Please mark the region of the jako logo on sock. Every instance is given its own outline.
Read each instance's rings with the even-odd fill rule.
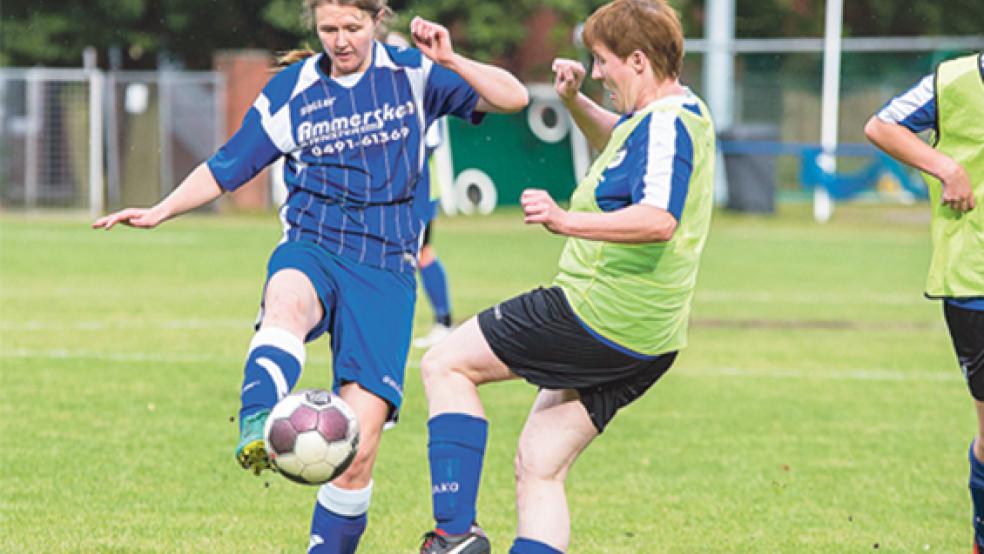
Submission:
[[[432,494],[455,493],[459,492],[459,483],[456,481],[452,482],[443,482],[432,486]]]

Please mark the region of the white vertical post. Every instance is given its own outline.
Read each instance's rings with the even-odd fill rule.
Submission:
[[[165,197],[175,186],[172,165],[173,160],[171,147],[172,131],[171,81],[173,76],[170,68],[165,67],[159,71],[158,92],[160,159],[160,198]]]
[[[838,140],[841,44],[843,0],[827,0],[826,9],[823,68],[821,146],[823,150],[818,164],[826,177],[822,181],[827,182],[833,179],[837,168],[836,155]],[[825,185],[815,188],[814,201],[814,217],[817,222],[828,222],[832,215],[834,204]]]
[[[704,73],[703,77],[707,103],[717,126],[721,129],[727,129],[733,125],[734,62],[735,14],[735,0],[707,0],[707,19],[705,25],[705,34],[707,38],[707,49],[705,54]]]
[[[88,72],[89,86],[89,207],[90,215],[95,216],[102,214],[104,207],[105,189],[103,167],[103,159],[104,155],[103,140],[104,76],[102,72],[97,69],[93,69]]]
[[[733,126],[734,86],[735,0],[708,0],[705,33],[707,40],[707,48],[704,58],[704,86],[707,102],[718,132],[729,130]],[[715,197],[719,203],[727,200],[728,191],[723,156],[718,151],[715,175]]]
[[[105,192],[103,166],[103,153],[104,83],[104,76],[98,68],[98,53],[94,47],[90,46],[83,50],[83,67],[86,72],[89,85],[89,103],[88,108],[89,130],[88,190],[90,216],[96,216],[104,212],[104,196]]]
[[[451,145],[450,129],[446,117],[442,117],[431,125],[440,125],[441,141],[432,154],[437,172],[438,185],[440,189],[440,196],[439,201],[443,212],[447,215],[454,215],[458,212],[454,202],[454,191],[453,187],[455,178]],[[423,171],[428,171],[427,163]],[[430,186],[434,186],[433,179]]]
[[[28,123],[25,135],[25,156],[24,203],[26,208],[36,208],[39,194],[40,152],[41,140],[44,121],[44,81],[43,70],[39,68],[33,68],[28,71],[26,89],[26,118]]]
[[[105,110],[105,140],[107,171],[107,198],[111,206],[118,206],[122,200],[121,183],[120,124],[117,111],[118,101],[117,89],[119,84],[118,77],[118,69],[112,68],[106,75],[106,95],[104,104]]]

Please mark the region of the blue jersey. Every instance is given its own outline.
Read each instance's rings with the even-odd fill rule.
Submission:
[[[285,157],[284,175],[288,196],[279,213],[284,227],[283,242],[306,241],[317,243],[330,252],[375,267],[404,272],[415,271],[420,232],[423,226],[419,204],[428,202],[429,190],[417,183],[427,172],[423,131],[436,119],[448,113],[478,122],[482,114],[473,111],[479,98],[473,88],[454,72],[432,62],[415,49],[401,50],[375,43],[370,67],[365,73],[330,79],[330,60],[322,53],[287,67],[271,79],[248,112],[238,132],[206,163],[223,190],[233,191],[281,156]]]
[[[678,222],[681,217],[693,168],[693,142],[682,120],[672,112],[655,111],[647,115],[631,133],[615,158],[603,174],[595,192],[597,204],[602,211],[610,212],[635,204],[644,204],[667,210]],[[675,103],[700,115],[700,109],[697,98],[688,91],[687,95],[671,96],[655,101],[662,103]],[[618,123],[630,118],[632,113],[622,117]]]
[[[886,122],[899,124],[916,133],[936,128],[937,120],[937,114],[935,88],[935,75],[927,75],[915,85],[904,93],[893,98],[878,112],[877,117]],[[981,67],[981,75],[984,80],[984,58],[982,58]]]

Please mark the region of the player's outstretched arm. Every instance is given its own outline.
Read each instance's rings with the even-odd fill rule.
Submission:
[[[179,186],[160,202],[151,208],[129,208],[110,214],[98,219],[92,224],[93,228],[111,229],[117,223],[140,228],[152,228],[171,218],[204,205],[222,195],[222,190],[205,163],[202,163],[185,178]]]
[[[598,150],[602,150],[607,143],[613,129],[619,119],[618,115],[601,107],[587,96],[580,92],[581,85],[586,74],[586,70],[580,62],[568,59],[558,58],[553,61],[552,68],[555,74],[554,86],[560,98],[571,114],[578,127],[593,147]]]
[[[965,169],[950,157],[926,144],[916,135],[902,125],[881,120],[874,115],[865,126],[864,131],[868,139],[876,146],[897,160],[937,177],[943,184],[942,203],[964,213],[976,207],[969,177]]]
[[[677,220],[667,211],[656,207],[642,204],[635,204],[612,212],[598,213],[566,211],[559,207],[547,191],[540,189],[526,189],[521,196],[521,202],[524,212],[524,224],[540,224],[553,233],[592,240],[625,243],[665,242],[671,239],[676,228]]]
[[[457,73],[481,96],[475,109],[480,112],[511,113],[517,112],[527,106],[529,102],[528,92],[519,80],[506,70],[469,59],[454,52],[449,33],[445,27],[416,16],[410,23],[410,32],[416,47],[426,56],[435,62]]]

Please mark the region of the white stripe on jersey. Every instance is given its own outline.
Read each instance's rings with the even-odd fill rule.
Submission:
[[[279,218],[281,223],[282,229],[282,237],[279,243],[280,244],[286,243],[289,239],[289,234],[290,226],[287,219],[288,202],[285,199],[284,203],[279,211]]]
[[[287,153],[296,149],[297,145],[293,137],[289,103],[285,104],[275,115],[270,113],[270,101],[264,94],[260,94],[254,104],[254,108],[259,112],[261,119],[261,125],[271,141],[282,153]]]
[[[370,76],[370,87],[373,98],[373,105],[378,106],[379,104],[375,75],[374,71]],[[363,263],[365,259],[368,236],[364,234],[363,237],[362,249],[359,261]],[[383,155],[386,168],[386,174],[390,176],[390,167],[388,150],[383,148]],[[371,197],[371,180],[367,180],[366,185],[366,198]],[[367,214],[363,212],[363,224],[366,225]]]
[[[672,180],[673,164],[676,153],[676,126],[677,112],[656,110],[650,114],[649,134],[646,171],[643,178],[644,184],[643,198],[638,203],[668,210],[670,201]]]
[[[377,41],[375,44],[374,60],[375,60],[374,66],[386,68],[393,70],[397,70],[400,69],[392,60],[389,56],[388,52],[383,44]]]
[[[421,56],[421,68],[418,70],[407,68],[406,72],[411,87],[414,103],[422,108],[424,104],[424,95],[425,87],[434,62],[425,56]],[[424,109],[419,109],[417,113],[420,131],[423,138],[427,128],[426,121],[426,114]],[[426,149],[425,140],[421,140],[419,147],[419,165],[418,170],[422,170],[426,163]]]
[[[883,109],[878,112],[877,117],[883,121],[890,123],[901,123],[934,99],[935,95],[935,75],[927,75],[915,86],[905,93],[894,98]]]
[[[297,82],[289,98],[293,99],[313,85],[321,80],[317,65],[322,56],[314,55],[306,59],[299,73]]]
[[[367,175],[370,173],[371,169],[370,169],[366,154],[366,147],[360,144],[360,154],[364,170]],[[364,261],[367,237],[363,234],[362,248],[359,259],[360,263]],[[366,181],[367,185],[366,198],[370,198],[371,188],[371,179],[367,178]],[[350,97],[352,102],[353,112],[357,111],[355,96],[350,94]],[[371,84],[374,83],[374,72],[370,74]],[[363,212],[363,224],[365,219],[365,215]]]

